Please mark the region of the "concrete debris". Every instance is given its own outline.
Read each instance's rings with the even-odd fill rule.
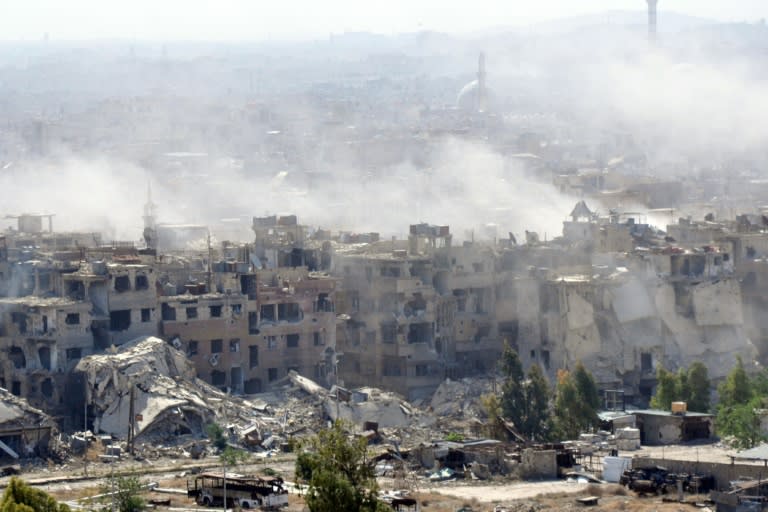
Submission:
[[[15,460],[37,455],[42,456],[56,455],[51,452],[56,450],[56,445],[51,443],[56,430],[56,425],[53,419],[42,411],[29,405],[25,399],[17,397],[4,389],[0,388],[0,443],[1,455],[6,455]]]
[[[202,431],[215,415],[214,409],[210,404],[210,398],[222,395],[218,390],[196,379],[194,369],[184,354],[158,338],[151,336],[137,339],[120,347],[116,353],[89,356],[81,359],[74,371],[85,375],[85,401],[94,411],[93,425],[95,433],[106,433],[116,436],[124,436],[131,424],[135,438],[149,432],[162,433],[171,436]]]

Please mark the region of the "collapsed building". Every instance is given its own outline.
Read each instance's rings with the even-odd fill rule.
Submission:
[[[506,344],[517,350],[524,365],[539,364],[553,382],[558,370],[583,361],[604,389],[622,389],[630,400],[642,406],[652,395],[658,365],[673,369],[703,360],[715,380],[725,376],[738,355],[747,360],[766,351],[765,305],[759,291],[765,275],[768,240],[758,219],[745,216],[734,222],[682,220],[661,233],[636,214],[595,214],[582,200],[563,224],[563,237],[543,243],[534,232],[527,233],[525,242],[509,239],[455,243],[449,226],[413,224],[406,240],[381,240],[377,233],[332,233],[303,226],[294,215],[253,218],[254,243],[230,243],[161,253],[120,243],[73,248],[18,244],[18,237],[33,238],[51,233],[8,233],[0,251],[3,295],[0,299],[0,349],[8,355],[0,366],[0,386],[61,417],[63,426],[78,427],[83,420],[73,399],[78,388],[68,376],[83,357],[106,353],[138,337],[159,336],[188,356],[197,377],[220,390],[236,394],[264,393],[294,371],[325,386],[374,387],[394,391],[410,400],[427,399],[444,380],[492,373]]]

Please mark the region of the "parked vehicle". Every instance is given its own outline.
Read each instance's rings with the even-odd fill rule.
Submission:
[[[187,481],[187,495],[194,498],[199,505],[212,506],[221,506],[226,495],[227,507],[237,506],[243,509],[274,510],[288,506],[288,492],[284,487],[284,481],[281,477],[260,476],[226,475],[226,480],[220,473],[203,473]]]

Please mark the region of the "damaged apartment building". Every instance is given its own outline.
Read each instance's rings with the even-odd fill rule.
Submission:
[[[411,225],[408,241],[379,241],[366,244],[338,244],[333,260],[333,274],[341,278],[343,291],[339,297],[339,324],[337,328],[337,344],[340,357],[339,375],[347,386],[372,385],[396,391],[410,398],[428,397],[446,377],[459,377],[493,370],[500,353],[495,312],[494,258],[492,248],[470,244],[453,248],[449,226]]]
[[[380,241],[364,244],[338,244],[333,259],[333,273],[342,281],[338,302],[339,322],[337,333],[340,357],[339,374],[347,386],[373,385],[399,392],[412,399],[429,395],[445,377],[456,378],[492,372],[505,343],[517,350],[524,365],[539,364],[553,382],[559,369],[572,367],[582,360],[605,388],[624,389],[630,399],[643,404],[651,397],[659,364],[671,370],[702,360],[714,379],[723,378],[738,356],[751,360],[757,352],[745,330],[743,291],[732,256],[735,244],[731,240],[679,242],[634,217],[613,212],[601,219],[581,201],[564,224],[564,236],[545,244],[530,232],[524,245],[511,238],[495,242],[466,242],[454,247],[448,226],[412,225],[408,240]]]
[[[26,398],[33,405],[52,412],[68,410],[73,394],[69,388],[68,376],[81,357],[156,331],[156,320],[153,316],[156,303],[154,270],[137,256],[110,247],[110,262],[103,259],[105,252],[95,251],[99,258],[85,262],[85,251],[94,250],[96,239],[73,250],[64,245],[78,236],[64,235],[69,241],[48,232],[38,231],[39,223],[33,223],[31,228],[19,218],[19,231],[7,234],[2,254],[4,296],[0,300],[0,348],[5,354],[0,369],[0,385],[15,395]],[[55,250],[43,241],[53,239],[62,244]]]
[[[254,218],[255,243],[230,251],[230,257],[212,265],[211,271],[206,271],[203,264],[198,265],[198,274],[204,281],[185,282],[187,264],[178,266],[174,272],[167,268],[159,302],[162,334],[179,348],[183,347],[197,369],[198,377],[212,385],[236,393],[258,393],[266,390],[292,370],[326,384],[332,383],[335,360],[336,318],[334,303],[336,280],[317,270],[328,257],[319,243],[317,251],[307,247],[306,228],[298,224],[295,216]]]

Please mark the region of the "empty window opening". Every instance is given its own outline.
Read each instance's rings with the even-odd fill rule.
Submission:
[[[273,322],[276,320],[275,311],[275,304],[270,304],[268,305],[262,305],[260,309],[261,322]]]
[[[278,369],[276,368],[269,368],[268,371],[268,382],[272,382],[278,379]]]
[[[249,394],[256,394],[262,392],[262,387],[261,380],[257,378],[253,378],[245,381],[244,386],[244,393]]]
[[[75,300],[84,300],[85,296],[85,287],[83,281],[69,281],[67,285],[67,296]]]
[[[79,360],[82,356],[82,350],[79,348],[68,348],[65,353],[67,361],[75,361]]]
[[[234,338],[236,339],[231,339],[229,342],[229,351],[234,353],[239,352],[240,348],[240,339]]]
[[[187,344],[187,355],[189,356],[193,356],[198,354],[198,341],[194,340],[190,340]]]
[[[20,334],[26,334],[27,330],[27,315],[23,313],[17,312],[13,312],[11,315],[12,324],[13,322],[16,326]]]
[[[211,370],[211,383],[213,386],[222,387],[226,385],[226,373],[222,371],[216,370]]]
[[[314,332],[313,335],[313,345],[316,346],[320,346],[324,345],[324,340],[322,334],[319,332]],[[375,333],[371,332],[374,336],[375,336]]]
[[[222,315],[222,306],[220,305],[211,305],[213,306],[209,306],[210,314],[210,316],[214,318],[221,317]]]
[[[254,368],[259,366],[259,349],[258,345],[250,345],[249,348],[249,367]]]
[[[212,339],[210,342],[211,351],[210,349],[211,354],[221,353],[223,350],[223,340],[221,339]]]
[[[325,293],[319,293],[317,301],[317,312],[333,312],[333,305],[329,298],[329,294]]]
[[[130,290],[130,279],[128,275],[121,275],[115,277],[114,284],[114,290],[119,293],[125,292]]]
[[[428,365],[424,364],[419,364],[415,366],[415,375],[418,377],[423,377],[428,375]]]
[[[254,335],[259,334],[258,323],[258,314],[255,312],[249,312],[248,317],[248,324],[249,334]]]
[[[298,303],[287,303],[283,304],[278,304],[278,320],[280,321],[297,322],[301,320],[301,309]]]
[[[268,351],[269,350],[275,350],[277,347],[277,341],[276,336],[267,336],[266,338]]]
[[[408,334],[408,343],[432,343],[432,323],[414,323],[409,325]]]
[[[161,315],[163,321],[176,321],[176,309],[168,305],[167,303],[163,303],[161,307]]]
[[[65,318],[65,324],[70,325],[78,325],[80,322],[80,317],[79,313],[68,313]]]
[[[389,323],[385,323],[381,324],[381,339],[383,343],[396,343],[397,335],[397,324],[393,322]]]
[[[22,369],[26,367],[26,359],[23,351],[20,347],[16,346],[12,346],[9,352],[9,360],[13,363],[14,367],[18,369]]]
[[[45,378],[41,384],[41,392],[44,397],[49,398],[53,397],[54,390],[53,383],[51,378]]]
[[[198,318],[198,312],[196,307],[187,307],[186,310],[186,316],[188,320],[194,319]]]
[[[652,363],[652,354],[648,352],[641,352],[641,371],[645,373],[646,372],[653,372]]]
[[[242,311],[242,304],[233,304],[231,307],[232,314],[235,316],[241,315]]]
[[[21,382],[19,381],[13,381],[12,383],[12,387],[11,391],[13,395],[17,396],[21,396]]]
[[[136,275],[135,282],[135,290],[147,290],[149,287],[149,281],[147,276],[142,274],[138,274],[140,275]]]
[[[131,310],[117,310],[110,312],[110,331],[123,331],[129,329],[131,322]]]
[[[49,347],[40,347],[38,350],[38,355],[41,367],[46,370],[51,370],[51,351]]]
[[[548,370],[550,369],[550,352],[547,350],[542,350],[541,353],[542,363],[545,369]]]
[[[287,343],[287,347],[290,348],[298,348],[299,344],[299,334],[288,334],[286,337]]]
[[[141,311],[141,321],[142,323],[146,323],[151,321],[151,312],[150,308],[142,308]]]

